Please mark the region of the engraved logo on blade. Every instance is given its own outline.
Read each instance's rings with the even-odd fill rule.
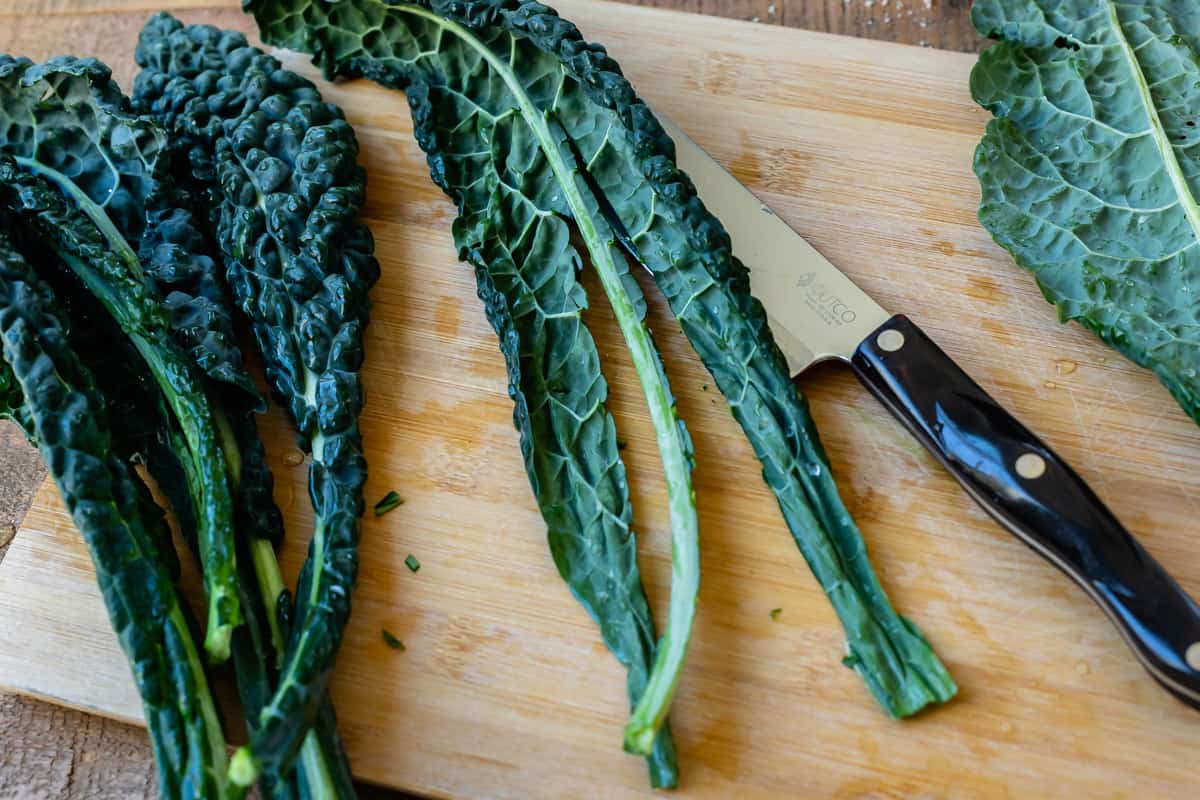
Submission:
[[[795,284],[796,288],[805,290],[803,294],[806,306],[828,325],[837,326],[853,323],[858,315],[850,308],[824,283],[816,280],[816,272],[808,272],[797,277]]]

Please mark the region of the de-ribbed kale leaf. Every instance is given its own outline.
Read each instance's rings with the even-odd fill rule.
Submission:
[[[1032,272],[1047,299],[1056,305],[1062,321],[1075,320],[1136,363],[1152,370],[1191,417],[1200,422],[1200,126],[1200,14],[1195,3],[1178,0],[976,0],[971,17],[980,34],[1000,40],[982,54],[971,76],[972,97],[995,115],[976,151],[974,165],[983,194],[978,218],[1020,266]]]

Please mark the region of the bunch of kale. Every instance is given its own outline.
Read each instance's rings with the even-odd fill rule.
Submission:
[[[136,55],[144,67],[134,102],[122,94],[105,66],[92,59],[62,57],[40,64],[0,55],[0,415],[15,420],[39,448],[91,553],[106,605],[141,692],[165,797],[239,797],[258,780],[267,797],[346,797],[354,793],[326,690],[357,574],[357,548],[366,466],[357,422],[363,399],[359,380],[368,291],[379,275],[370,232],[355,220],[366,188],[353,132],[336,106],[323,102],[315,88],[236,35],[159,16],[145,30]],[[266,406],[247,370],[234,328],[239,316],[252,332],[273,394],[291,413],[311,462],[310,485],[315,518],[311,549],[295,597],[286,590],[274,553],[284,531],[255,418]],[[231,660],[250,741],[230,758],[205,667]],[[143,476],[159,488],[203,577],[207,611],[203,638],[178,592],[179,560],[171,531]]]

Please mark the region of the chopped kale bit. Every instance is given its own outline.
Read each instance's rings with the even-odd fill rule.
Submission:
[[[389,491],[374,507],[374,513],[377,518],[393,510],[406,502],[394,491]]]

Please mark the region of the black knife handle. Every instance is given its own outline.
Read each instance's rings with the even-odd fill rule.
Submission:
[[[1200,608],[1119,522],[1082,479],[1046,445],[989,396],[922,331],[903,315],[896,315],[862,342],[851,359],[857,376],[945,466],[980,505],[1008,529],[1074,579],[1110,617],[1144,666],[1161,685],[1188,704],[1200,709]]]

